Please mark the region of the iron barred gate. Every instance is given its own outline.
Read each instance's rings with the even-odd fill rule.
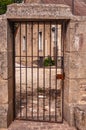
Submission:
[[[63,58],[63,47],[62,28],[62,24],[58,23],[58,21],[27,21],[25,22],[15,22],[14,25],[14,52],[15,56],[14,60],[15,68],[14,66],[15,72],[15,118],[17,119],[30,120],[37,121],[58,122],[62,122],[63,118],[63,89],[63,81],[64,77],[63,75],[64,71]]]

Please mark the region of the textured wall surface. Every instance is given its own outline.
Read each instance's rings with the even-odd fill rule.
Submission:
[[[8,85],[7,87],[8,82],[8,78],[7,63],[7,22],[5,18],[4,17],[3,15],[1,18],[0,16],[0,127],[8,126],[7,125],[7,118],[8,104],[8,93],[7,95],[8,91]]]
[[[11,18],[18,19],[16,18],[20,19],[19,18],[25,19],[23,18],[27,19],[30,18],[35,19],[39,18],[42,19],[40,18],[45,19],[67,19],[65,18],[69,19],[72,15],[71,11],[69,7],[70,6],[64,5],[58,5],[46,4],[48,5],[42,4],[14,4],[16,5],[11,6],[13,5],[9,5],[8,8],[7,13],[7,17],[13,19]]]
[[[11,122],[13,118],[13,107],[12,109],[13,105],[13,79],[12,75],[13,77],[12,61],[13,61],[12,54],[12,32],[11,32],[9,24],[5,15],[1,16],[0,17],[0,127],[6,127],[10,124],[10,120]]]
[[[85,39],[86,33],[86,21],[84,20],[80,20],[79,18],[79,21],[71,20],[67,28],[67,32],[65,44],[65,62],[64,60],[65,68],[65,74],[66,76],[65,81],[64,96],[66,97],[64,103],[64,114],[66,118],[70,123],[70,124],[74,124],[75,123],[70,120],[69,119],[69,115],[72,120],[74,115],[73,108],[77,106],[77,104],[86,104],[86,54],[85,50],[86,44],[86,37]],[[67,111],[67,110],[69,106],[69,110]],[[70,114],[68,114],[68,111],[69,111]]]
[[[75,125],[77,129],[82,130],[86,130],[86,105],[82,105],[84,106],[78,106],[73,110],[75,110],[74,114],[75,112]]]

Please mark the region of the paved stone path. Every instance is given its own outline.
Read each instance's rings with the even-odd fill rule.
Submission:
[[[24,121],[17,121],[17,120],[13,122],[8,129],[9,130],[77,130],[73,127],[69,127],[69,124],[68,126],[67,122],[64,121],[61,125],[61,122],[60,124],[58,123],[54,123],[40,122]]]

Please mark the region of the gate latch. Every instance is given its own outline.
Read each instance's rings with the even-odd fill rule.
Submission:
[[[61,80],[65,79],[65,73],[61,74],[56,74],[56,79],[63,79]]]

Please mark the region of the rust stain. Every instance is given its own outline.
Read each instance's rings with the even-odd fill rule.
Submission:
[[[62,81],[65,77],[65,74],[57,74],[56,77],[56,79],[62,79]]]

